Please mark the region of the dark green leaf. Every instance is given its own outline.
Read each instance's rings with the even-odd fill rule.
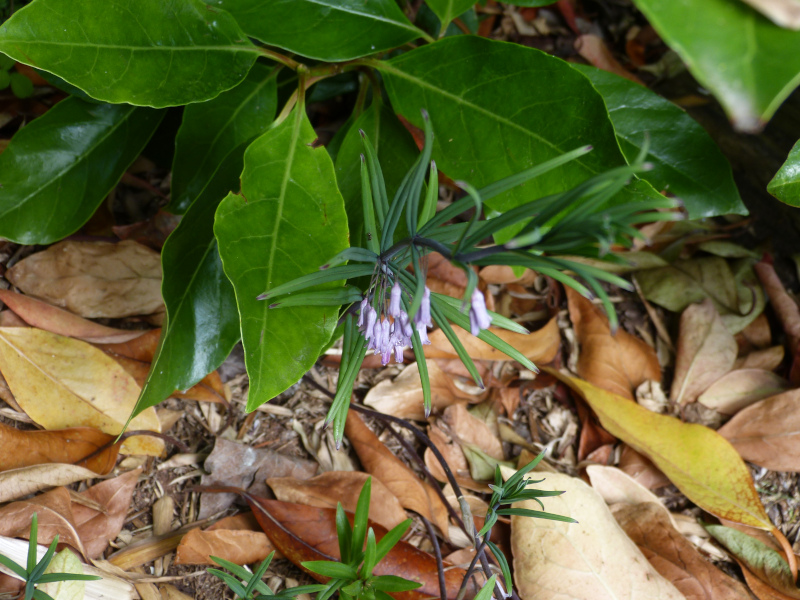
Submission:
[[[54,73],[99,100],[157,107],[178,105],[210,99],[233,87],[243,79],[258,56],[258,52],[227,13],[197,0],[166,2],[159,0],[137,0],[133,5],[127,0],[36,0],[18,11],[0,27],[0,51],[23,63]]]
[[[390,575],[384,575],[380,576],[376,576],[371,580],[375,589],[387,592],[399,592],[408,591],[422,587],[423,584],[419,582],[411,581],[402,577]]]
[[[18,98],[23,99],[28,98],[33,95],[34,89],[32,81],[27,77],[20,73],[16,72],[10,74],[9,79],[11,89],[13,94]]]
[[[9,558],[1,554],[0,555],[0,563],[24,579],[27,579],[28,574],[25,568],[15,562]]]
[[[407,519],[394,527],[383,536],[377,544],[376,551],[376,561],[380,562],[388,553],[400,540],[408,529],[412,521]]]
[[[256,299],[259,294],[306,273],[318,271],[320,265],[347,245],[347,222],[342,198],[336,187],[333,165],[325,149],[312,147],[316,136],[303,110],[296,109],[285,121],[260,137],[247,149],[242,177],[242,196],[231,194],[223,200],[217,211],[214,229],[226,274],[233,284],[240,316],[246,367],[251,380],[247,409],[253,410],[293,384],[311,367],[333,332],[338,318],[338,310],[327,307],[296,307],[270,311],[269,304]]]
[[[654,166],[651,170],[641,173],[640,177],[651,183],[657,189],[667,191],[682,199],[691,219],[728,214],[747,214],[734,181],[730,165],[713,140],[697,122],[676,105],[644,87],[612,73],[586,65],[572,64],[573,68],[586,75],[604,98],[622,150],[629,162],[635,161],[645,143],[649,140],[649,151],[645,159]]]
[[[182,123],[175,140],[175,154],[173,164],[171,190],[171,201],[166,209],[172,212],[182,214],[203,191],[225,163],[228,156],[233,153],[243,156],[244,146],[265,131],[274,119],[277,103],[276,70],[257,63],[243,82],[234,88],[206,102],[191,104],[184,110]],[[238,176],[241,172],[240,165],[235,182],[236,187],[226,191],[238,191]]]
[[[800,71],[800,53],[795,51],[800,44],[800,32],[781,28],[743,2],[732,2],[728,0],[679,0],[668,2],[660,0],[634,0],[636,4],[667,44],[679,54],[697,80],[717,97],[738,129],[750,132],[758,131],[797,85]]]
[[[793,206],[800,206],[800,140],[794,146],[788,156],[786,161],[780,169],[769,183],[767,189],[774,196],[783,202]]]
[[[535,510],[518,508],[508,508],[504,509],[500,509],[495,512],[499,515],[503,515],[512,516],[510,515],[538,518],[572,523],[576,523],[577,521],[569,517]]]
[[[0,236],[22,244],[48,244],[72,234],[86,222],[143,148],[163,117],[163,111],[124,105],[97,104],[85,102],[76,98],[67,98],[18,132],[0,157]]]
[[[227,10],[235,17],[247,34],[267,44],[280,47],[304,56],[332,62],[348,60],[391,49],[420,37],[423,33],[408,21],[394,0],[208,0],[213,6]]]
[[[354,515],[353,529],[351,541],[351,557],[359,556],[364,546],[364,540],[367,532],[371,492],[371,477],[368,477],[363,486],[358,498],[356,508]]]
[[[327,577],[351,580],[356,579],[357,575],[355,568],[349,565],[331,561],[306,561],[301,563],[303,567],[316,573]]]
[[[438,17],[444,27],[461,14],[475,4],[475,0],[427,0],[427,4]]]
[[[473,600],[490,600],[494,591],[495,586],[497,578],[497,575],[492,575],[490,578],[477,594],[475,596]]]

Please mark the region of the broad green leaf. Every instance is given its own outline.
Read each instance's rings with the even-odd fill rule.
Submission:
[[[348,60],[388,50],[412,41],[425,34],[409,22],[394,0],[207,0],[209,4],[230,12],[248,35],[270,45],[277,46],[307,57],[331,62]]]
[[[55,74],[97,99],[109,102],[163,107],[207,100],[236,85],[243,79],[258,56],[258,50],[245,36],[231,16],[198,0],[167,2],[160,0],[85,0],[36,0],[18,11],[0,27],[0,51],[21,62]]]
[[[668,3],[658,0],[634,0],[636,4],[668,45],[679,54],[697,80],[717,97],[738,130],[749,132],[759,131],[800,81],[800,53],[795,51],[800,44],[800,32],[781,28],[742,2],[726,0],[676,0]]]
[[[475,0],[427,0],[428,5],[441,21],[443,27],[447,27],[450,22],[475,4]]]
[[[277,103],[276,71],[260,64],[256,64],[243,82],[234,88],[206,102],[191,104],[184,110],[182,123],[175,140],[175,155],[173,163],[170,203],[167,209],[175,213],[184,213],[218,172],[228,155],[236,151],[241,158],[244,150],[242,146],[264,132],[274,119]],[[237,190],[239,169],[234,186],[229,191]]]
[[[96,104],[68,97],[18,132],[0,157],[0,236],[21,244],[49,244],[73,233],[84,224],[142,150],[163,117],[163,111],[124,105]]]
[[[363,229],[363,218],[361,182],[361,163],[360,156],[364,151],[363,140],[358,130],[364,130],[376,150],[386,185],[388,198],[392,199],[404,176],[413,165],[420,152],[407,130],[400,122],[388,106],[378,100],[368,107],[356,120],[347,133],[338,152],[336,160],[336,174],[339,187],[344,199],[349,222],[351,243],[365,245]]]
[[[800,206],[800,141],[798,141],[791,150],[786,161],[767,186],[767,190],[774,196],[785,203],[794,206]]]
[[[588,65],[570,65],[586,76],[604,98],[622,150],[629,162],[633,162],[641,152],[643,144],[649,141],[649,151],[646,159],[653,165],[652,170],[642,173],[640,177],[651,183],[656,189],[668,191],[682,200],[691,219],[728,214],[748,214],[734,182],[730,165],[715,143],[700,125],[679,107],[644,87],[612,73]]]
[[[162,251],[162,294],[166,307],[166,319],[163,325],[159,347],[133,413],[134,415],[163,401],[175,390],[184,390],[193,386],[222,363],[240,337],[239,319],[233,287],[223,271],[213,229],[215,212],[221,200],[232,186],[237,184],[242,162],[243,147],[230,154],[186,213],[178,226],[167,239]]]
[[[674,417],[652,412],[627,399],[594,386],[584,381],[564,375],[553,369],[544,369],[565,383],[584,399],[596,413],[602,426],[612,434],[646,456],[695,504],[714,515],[739,523],[766,530],[774,529],[756,491],[748,468],[732,445],[715,431],[699,424],[685,423]]]
[[[253,410],[293,384],[311,367],[333,332],[338,318],[338,309],[329,307],[297,307],[269,309],[269,302],[255,300],[261,293],[306,273],[316,272],[322,264],[347,246],[348,232],[343,199],[337,190],[333,165],[325,149],[312,147],[316,135],[303,111],[297,109],[285,121],[256,139],[246,151],[241,195],[228,194],[216,212],[214,229],[226,274],[233,284],[240,316],[246,367],[251,380],[247,409]]]
[[[414,50],[388,61],[372,63],[384,76],[388,92],[395,108],[414,124],[421,125],[420,108],[428,110],[435,133],[433,155],[440,171],[455,179],[462,179],[479,188],[584,145],[593,145],[593,151],[486,202],[493,209],[502,212],[535,198],[563,191],[597,174],[625,163],[603,100],[588,80],[563,61],[534,49],[472,36],[455,36]]]

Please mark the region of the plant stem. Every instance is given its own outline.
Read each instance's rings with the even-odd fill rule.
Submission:
[[[270,59],[280,63],[293,70],[297,71],[298,67],[300,63],[286,56],[272,50],[262,47],[258,47],[257,49],[259,53]]]
[[[434,554],[436,559],[439,585],[440,589],[440,600],[447,600],[447,591],[444,573],[444,569],[441,551],[436,535],[431,524],[425,517],[420,515],[420,516],[426,527],[434,549]]]

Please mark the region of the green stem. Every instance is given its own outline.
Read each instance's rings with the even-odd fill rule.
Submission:
[[[280,63],[297,72],[299,65],[301,64],[291,58],[269,49],[262,47],[257,47],[257,51],[264,56],[270,59]]]

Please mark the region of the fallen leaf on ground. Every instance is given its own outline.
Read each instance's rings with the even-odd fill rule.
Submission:
[[[169,584],[163,584],[158,588],[161,596],[161,600],[194,600],[192,596],[187,595],[174,586]]]
[[[700,425],[682,422],[674,417],[657,414],[581,380],[564,375],[552,369],[547,369],[577,393],[591,406],[607,430],[650,459],[691,501],[712,514],[765,530],[776,530],[767,516],[748,469],[737,452],[729,442],[715,431]]]
[[[206,460],[204,466],[207,473],[201,477],[201,486],[231,486],[244,489],[256,495],[267,495],[266,479],[273,477],[292,477],[296,479],[307,479],[317,474],[318,464],[312,461],[285,455],[266,449],[258,449],[217,436],[213,450]],[[230,506],[236,498],[235,494],[203,494],[198,518],[203,519],[219,512]]]
[[[580,346],[577,371],[582,378],[613,393],[632,399],[634,390],[647,380],[661,381],[661,370],[655,350],[644,342],[621,329],[612,335],[607,316],[600,308],[567,286],[566,290],[570,317]]]
[[[726,374],[711,385],[696,400],[703,405],[725,415],[733,415],[748,406],[760,400],[779,394],[789,388],[789,382],[772,372],[759,369],[740,369]]]
[[[406,419],[425,420],[422,386],[419,375],[419,366],[415,363],[408,366],[393,380],[383,380],[369,390],[364,400],[365,404],[383,413]],[[435,360],[426,360],[430,384],[432,409],[438,412],[455,403],[476,400],[475,396],[463,391],[455,385],[452,378],[440,369]]]
[[[672,523],[672,517],[670,513],[655,494],[621,470],[614,467],[597,465],[590,465],[586,469],[592,488],[596,490],[609,506],[624,504],[635,506],[645,503],[650,503],[657,507],[670,523]]]
[[[743,357],[737,359],[734,365],[734,369],[747,369],[751,368],[762,369],[772,371],[780,366],[786,353],[782,345],[760,350],[755,350]]]
[[[789,379],[794,383],[800,382],[800,308],[794,300],[786,291],[773,266],[767,262],[761,261],[753,267],[767,294],[786,334],[788,339],[788,344],[793,362]]]
[[[692,402],[713,383],[731,370],[737,356],[737,345],[733,336],[726,328],[711,300],[706,300],[699,304],[693,304],[686,308],[681,316],[674,376],[670,397],[671,401],[680,405],[684,405]]]
[[[800,591],[794,582],[789,565],[782,555],[759,541],[738,530],[720,525],[706,525],[706,530],[733,555],[744,564],[746,568],[760,580],[775,589],[791,598],[800,599]]]
[[[439,293],[456,298],[463,298],[467,284],[467,277],[464,271],[460,268],[454,265],[438,253],[432,253],[427,256],[427,273],[426,284],[433,293]]]
[[[629,445],[622,443],[622,450],[617,467],[646,488],[650,490],[654,490],[671,484],[669,478],[665,475],[646,457],[629,446]]]
[[[750,351],[754,349],[765,349],[772,344],[772,336],[771,327],[766,314],[762,313],[750,324],[737,334],[737,342],[740,346],[740,354],[743,349]]]
[[[568,523],[513,515],[511,521],[513,561],[516,587],[521,598],[587,600],[610,600],[618,598],[646,598],[650,600],[678,600],[683,598],[676,588],[654,569],[617,523],[601,496],[581,480],[559,473],[547,474],[544,481],[535,485],[536,490],[565,491],[562,495],[544,499],[545,509],[551,513],[572,517],[579,523]],[[536,502],[529,500],[514,504],[519,508],[542,510]],[[504,475],[514,472],[504,470]]]
[[[637,84],[644,85],[639,78],[626,69],[619,63],[605,43],[602,38],[594,34],[585,34],[579,36],[575,42],[575,48],[580,55],[592,65],[599,68],[625,78]]]
[[[5,275],[7,279],[24,292],[87,318],[116,318],[160,312],[164,305],[161,296],[161,273],[160,254],[134,241],[123,241],[119,243],[62,241],[15,264]]]
[[[137,338],[146,332],[139,330],[124,330],[108,327],[83,318],[70,312],[37,299],[7,290],[0,290],[0,299],[26,323],[34,327],[52,332],[57,334],[76,338],[95,343],[117,343],[124,342]]]
[[[116,343],[97,343],[96,346],[106,352],[125,357],[138,361],[147,362],[152,362],[156,353],[160,339],[162,329],[156,328],[145,332],[136,338],[128,341]]]
[[[447,426],[449,431],[454,434],[459,442],[476,445],[488,455],[498,460],[505,460],[501,441],[487,423],[471,414],[463,404],[449,406],[443,413],[441,418]]]
[[[344,509],[354,513],[362,487],[370,476],[366,473],[355,471],[328,471],[310,479],[302,480],[288,477],[268,478],[267,483],[279,501],[325,508],[336,508],[337,503],[341,503]],[[370,519],[389,529],[404,521],[408,517],[396,496],[377,479],[373,477],[369,514]]]
[[[536,278],[536,274],[531,270],[526,268],[522,276],[518,276],[512,267],[504,265],[489,265],[481,269],[479,273],[480,278],[489,284],[498,284],[519,283],[526,286],[532,285]]]
[[[48,582],[36,587],[40,590],[55,600],[83,600],[85,596],[85,592],[86,582],[81,580],[68,580],[64,581]],[[82,563],[74,553],[66,547],[54,556],[44,571],[44,574],[59,573],[66,573],[82,575],[84,572]]]
[[[250,564],[261,561],[269,555],[275,548],[265,533],[256,531],[219,529],[207,532],[197,528],[187,532],[176,549],[175,565],[197,564],[218,566],[210,557],[215,556],[229,561],[239,565]]]
[[[550,363],[556,356],[560,342],[560,335],[556,319],[552,318],[543,328],[527,334],[523,334],[509,331],[495,327],[489,327],[490,331],[512,346],[537,365]],[[459,327],[453,327],[454,331],[471,358],[481,360],[511,360],[508,356]],[[440,328],[428,334],[432,345],[424,346],[426,358],[457,358],[457,354]]]
[[[349,439],[365,470],[383,483],[398,499],[404,508],[415,511],[426,518],[439,528],[441,532],[446,533],[448,529],[448,513],[445,505],[428,482],[424,482],[385,446],[354,411],[350,409],[345,426],[345,435]]]
[[[97,473],[86,468],[70,464],[48,463],[0,472],[0,502],[7,502],[36,492],[50,487],[67,485],[96,477]]]
[[[681,592],[687,600],[748,600],[749,596],[744,586],[704,559],[698,551],[672,524],[669,517],[662,512],[663,504],[643,503],[638,505],[622,504],[611,507],[612,513],[624,531],[639,548],[655,569]]]
[[[800,390],[794,389],[758,402],[740,411],[727,423],[719,429],[718,433],[729,441],[744,459],[771,470],[782,471],[800,472],[800,464],[797,459],[800,448]]]
[[[87,558],[100,558],[108,545],[109,541],[114,541],[121,530],[131,505],[134,490],[142,470],[134,469],[116,477],[102,482],[89,488],[80,494],[85,498],[97,502],[105,508],[105,513],[76,503],[72,504],[73,521],[83,543],[86,551]]]
[[[14,469],[48,463],[67,463],[85,467],[105,476],[114,468],[119,450],[119,444],[109,445],[114,440],[114,436],[102,432],[96,429],[85,427],[49,431],[35,430],[19,430],[0,422],[0,448],[3,448],[3,459],[0,463],[0,471]],[[83,460],[102,447],[109,446],[88,460]]]
[[[474,480],[471,476],[469,463],[460,444],[454,440],[437,425],[433,424],[428,427],[428,437],[440,452],[460,487],[475,491],[484,492],[488,491],[487,486]],[[449,481],[443,468],[430,448],[426,448],[424,454],[425,466],[437,481],[444,483]]]
[[[119,434],[137,402],[140,390],[134,379],[112,359],[96,348],[85,342],[33,328],[0,328],[0,368],[19,405],[36,423],[49,430],[54,430],[80,426],[93,427],[111,435]],[[122,444],[121,452],[159,456],[164,448],[164,442],[156,437],[137,436],[128,439]],[[145,430],[159,432],[161,427],[155,411],[152,407],[142,412],[130,422],[128,430]]]

